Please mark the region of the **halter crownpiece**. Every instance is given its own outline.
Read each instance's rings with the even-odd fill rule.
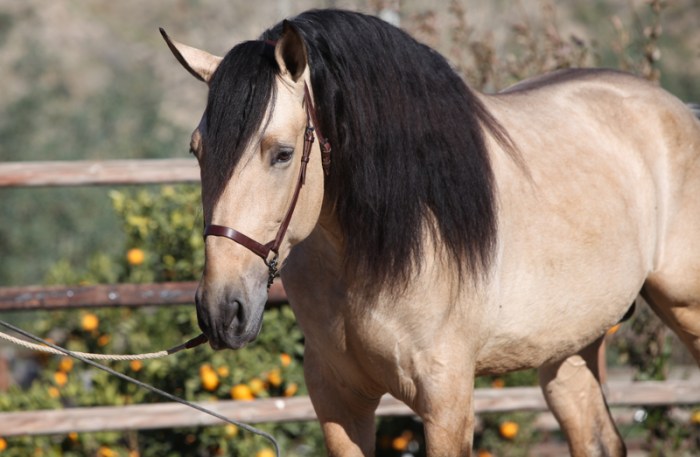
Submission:
[[[323,170],[325,175],[328,176],[330,172],[331,158],[331,145],[326,136],[323,135],[320,129],[314,105],[310,95],[308,86],[305,82],[304,87],[304,99],[306,107],[307,117],[307,132],[309,128],[309,118],[313,124],[312,131],[315,127],[316,135],[318,137],[321,151],[321,157]]]
[[[309,89],[307,84],[304,82],[304,102],[306,107],[307,119],[307,130],[312,122],[313,126],[312,131],[315,129],[321,148],[322,167],[326,176],[328,176],[330,172],[331,156],[331,145],[326,136],[323,135],[320,129],[315,107],[311,98]],[[275,48],[278,40],[264,40],[264,54],[274,60]]]
[[[274,239],[266,244],[262,244],[234,229],[225,226],[210,224],[205,227],[204,238],[208,236],[216,236],[228,238],[261,257],[268,268],[268,280],[267,287],[270,288],[275,278],[279,276],[278,256],[280,247],[292,218],[293,213],[297,203],[301,188],[305,184],[306,169],[310,156],[311,149],[314,141],[314,135],[320,139],[322,165],[325,175],[329,175],[330,167],[330,156],[331,146],[328,140],[323,136],[318,128],[318,124],[314,107],[307,84],[304,82],[304,102],[307,118],[307,123],[304,135],[304,145],[301,160],[301,165],[297,182],[290,205]]]

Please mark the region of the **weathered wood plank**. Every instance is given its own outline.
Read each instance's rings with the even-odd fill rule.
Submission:
[[[98,407],[11,413],[0,414],[0,422],[3,436],[66,433],[73,431],[86,432],[105,430],[172,428],[178,427],[220,424],[221,420],[177,403],[155,403],[157,404],[133,405],[118,407]],[[266,399],[248,402],[244,401],[234,401],[204,402],[198,404],[231,419],[248,423],[277,422],[283,418],[290,421],[309,420],[315,419],[315,415],[308,397],[295,397],[287,399]]]
[[[151,284],[127,284],[76,286],[38,286],[4,287],[0,288],[0,311],[35,310],[41,309],[50,310],[84,307],[104,307],[119,306],[134,307],[154,305],[169,305],[193,303],[198,282],[171,282]],[[281,281],[277,280],[270,289],[268,303],[273,305],[286,302],[286,295]]]
[[[168,428],[221,424],[218,419],[177,403],[157,403],[116,407],[96,407],[24,412],[8,412],[0,414],[0,429],[3,436],[55,434],[109,430]],[[700,381],[688,381],[642,382],[610,382],[607,386],[608,403],[612,407],[629,407],[645,405],[683,405],[700,404]],[[308,397],[264,399],[249,402],[225,401],[199,403],[203,406],[232,419],[252,424],[278,422],[316,420],[315,414]],[[538,387],[526,388],[476,389],[475,394],[475,409],[477,413],[517,411],[546,411],[546,404]],[[376,414],[382,416],[401,416],[414,414],[407,406],[387,394],[382,399]],[[553,427],[551,418],[539,418],[537,423],[543,426]]]
[[[149,159],[127,160],[83,161],[51,161],[29,162],[14,162],[0,163],[0,187],[74,186],[85,185],[115,185],[199,182],[200,178],[198,165],[195,159],[191,158],[181,159]]]

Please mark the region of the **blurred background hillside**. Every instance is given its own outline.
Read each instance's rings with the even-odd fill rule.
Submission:
[[[476,1],[366,0],[257,0],[174,0],[166,2],[52,0],[0,0],[0,161],[187,157],[188,134],[198,121],[205,104],[206,88],[179,67],[161,40],[157,27],[162,26],[178,40],[222,55],[239,41],[257,37],[265,28],[286,17],[313,7],[340,7],[383,15],[447,55],[475,87],[491,92],[529,75],[563,66],[600,65],[626,69],[654,78],[654,72],[660,72],[662,85],[685,100],[700,100],[700,0],[673,0],[655,3],[664,7],[657,18],[646,0],[569,1],[565,0]],[[102,188],[63,189],[0,189],[0,285],[42,283],[50,265],[63,258],[79,264],[96,251],[117,252],[124,241],[107,200],[107,190]],[[646,59],[655,68],[642,68]]]

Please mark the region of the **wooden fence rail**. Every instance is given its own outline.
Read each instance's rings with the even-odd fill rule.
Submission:
[[[71,432],[89,432],[111,430],[171,428],[222,424],[218,419],[177,403],[156,403],[113,407],[89,407],[52,410],[0,413],[0,422],[3,436],[50,434],[63,434]],[[608,382],[606,395],[610,407],[630,407],[660,405],[686,405],[700,402],[700,381],[630,382]],[[231,419],[253,424],[316,420],[315,413],[308,397],[264,399],[246,402],[227,400],[198,403],[203,406]],[[518,411],[547,411],[547,405],[538,387],[515,387],[499,389],[488,388],[475,390],[475,412],[480,413]],[[377,411],[378,416],[405,416],[414,414],[407,406],[389,395],[384,395]],[[544,428],[557,428],[556,422],[548,415],[538,417],[537,426]]]
[[[102,307],[121,306],[132,307],[186,304],[193,303],[198,282],[170,282],[151,284],[123,284],[80,286],[36,286],[0,287],[0,311],[42,310],[52,310],[85,307]],[[281,281],[277,280],[270,289],[268,295],[268,305],[278,305],[286,302],[287,298]]]
[[[184,159],[149,159],[127,160],[91,161],[54,161],[32,162],[12,162],[0,163],[0,188],[5,187],[73,186],[90,185],[116,185],[149,184],[185,182],[198,183],[200,178],[198,165],[195,159],[191,158]]]

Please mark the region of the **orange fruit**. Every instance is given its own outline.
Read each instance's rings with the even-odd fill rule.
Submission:
[[[281,353],[280,356],[281,365],[284,367],[288,367],[291,363],[292,362],[292,358],[289,354],[285,353]]]
[[[241,400],[245,401],[254,400],[254,396],[249,386],[245,384],[237,384],[232,387],[230,392],[233,399],[237,400]]]
[[[59,387],[64,386],[67,382],[67,376],[66,372],[58,371],[54,373],[54,381]]]
[[[97,454],[98,457],[117,457],[118,453],[108,447],[103,445],[98,449]]]
[[[225,435],[230,438],[237,436],[239,432],[239,430],[237,426],[233,424],[227,424],[225,427]]]
[[[493,454],[487,450],[482,449],[478,451],[477,456],[478,457],[493,457]]]
[[[7,449],[7,443],[5,439],[4,438],[0,438],[0,452],[5,451],[3,450]]]
[[[404,431],[401,435],[397,437],[392,440],[392,448],[397,451],[403,451],[407,449],[410,442],[413,437],[413,433],[410,431]]]
[[[263,380],[259,378],[255,377],[257,378],[253,378],[248,382],[248,386],[253,395],[258,396],[259,396],[264,393],[265,389],[265,384]]]
[[[214,370],[209,367],[205,365],[200,368],[200,378],[203,388],[208,391],[212,391],[216,389],[219,385],[219,379],[217,374]]]
[[[230,373],[230,371],[228,367],[226,366],[221,366],[216,369],[216,370],[219,376],[223,377],[227,377]]]
[[[99,319],[96,315],[91,313],[88,313],[82,316],[81,322],[81,326],[83,330],[88,332],[93,331],[97,329],[99,325]]]
[[[282,380],[281,373],[279,369],[273,369],[268,373],[267,378],[268,382],[274,387],[278,387],[282,384]]]
[[[56,387],[52,386],[48,388],[48,393],[50,397],[54,399],[59,397],[60,396],[60,392]]]
[[[692,414],[690,419],[692,424],[700,424],[700,410],[695,410]]]
[[[135,266],[140,265],[144,262],[145,258],[145,254],[143,250],[136,248],[131,248],[127,253],[127,260],[130,265]]]
[[[510,440],[514,439],[517,435],[519,430],[519,426],[516,422],[510,421],[505,421],[500,424],[499,431],[502,437]]]
[[[63,372],[68,373],[72,370],[73,366],[74,363],[72,358],[68,357],[64,357],[60,360],[58,369]]]
[[[284,396],[286,397],[290,397],[295,395],[298,390],[298,385],[295,383],[292,383],[288,384],[284,391]]]
[[[491,385],[492,388],[503,388],[505,385],[505,380],[502,378],[496,378],[492,380]]]
[[[137,372],[141,370],[143,366],[143,365],[142,361],[138,360],[134,360],[130,361],[130,367],[132,371]]]
[[[105,334],[103,334],[98,338],[97,343],[100,347],[104,347],[105,346],[110,342],[111,338],[109,335]]]
[[[74,432],[70,432],[68,435],[69,440],[73,441],[74,442],[78,440],[78,433]]]
[[[621,324],[618,323],[609,329],[607,332],[608,335],[612,335],[616,333],[619,329],[621,325]]]
[[[270,448],[265,448],[258,451],[255,455],[255,457],[276,457],[276,454],[274,450]]]

